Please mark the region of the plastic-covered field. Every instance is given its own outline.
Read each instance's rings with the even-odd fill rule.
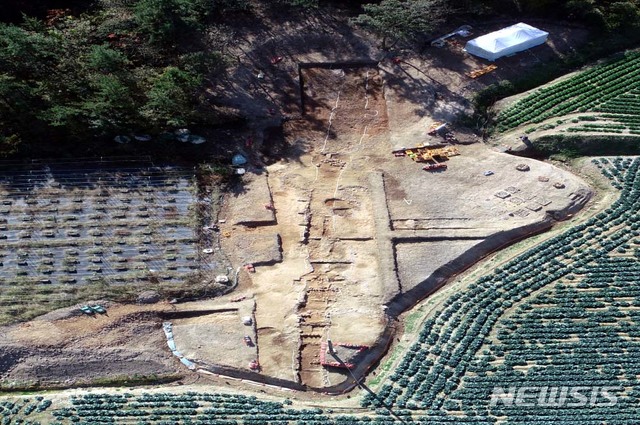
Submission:
[[[36,163],[26,165],[0,164],[0,284],[28,282],[80,284],[104,280],[110,283],[129,283],[152,276],[163,281],[178,281],[188,273],[212,267],[212,261],[199,249],[200,241],[196,230],[201,219],[197,214],[197,190],[194,169],[174,166],[161,166],[137,160],[115,162],[102,161],[75,163],[64,162]]]

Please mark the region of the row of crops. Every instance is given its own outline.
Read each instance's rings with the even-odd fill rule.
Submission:
[[[201,221],[197,209],[195,174],[193,169],[181,167],[156,166],[146,163],[127,163],[121,164],[102,161],[77,164],[61,163],[0,166],[0,284],[12,282],[36,282],[74,284],[95,281],[127,282],[147,279],[150,273],[157,273],[157,277],[170,282],[177,281],[185,274],[212,267],[210,256],[203,254],[197,229]]]
[[[168,425],[172,424],[201,424],[218,425],[263,424],[284,425],[288,424],[329,425],[369,424],[378,425],[395,423],[393,419],[366,412],[361,416],[333,415],[318,408],[307,409],[303,408],[293,408],[289,399],[281,402],[262,401],[254,397],[239,395],[188,392],[183,394],[147,393],[136,396],[129,394],[91,394],[71,398],[71,406],[53,411],[54,424],[60,425],[75,424],[83,425],[107,423]]]
[[[627,52],[604,64],[592,68],[549,86],[538,89],[501,112],[497,118],[497,130],[503,132],[528,123],[540,123],[552,117],[559,117],[575,113],[590,113],[590,115],[578,116],[572,121],[575,122],[596,118],[604,123],[588,125],[571,125],[566,129],[570,132],[595,132],[640,134],[640,121],[636,114],[640,109],[640,52]]]
[[[0,400],[0,425],[20,424],[27,425],[37,425],[46,424],[47,422],[41,419],[45,416],[42,413],[48,410],[52,403],[51,400],[45,399],[41,395],[33,398],[26,398],[10,400]]]
[[[640,159],[611,158],[592,160],[613,186],[621,190],[621,197],[606,210],[560,235],[546,241],[498,268],[447,300],[441,311],[425,322],[417,340],[385,383],[374,393],[363,392],[362,408],[349,415],[339,415],[330,410],[296,408],[289,401],[275,402],[238,395],[196,393],[174,394],[88,394],[71,398],[68,405],[55,405],[51,412],[54,424],[346,424],[448,424],[635,424],[640,416],[640,391],[638,379],[640,373],[640,212]],[[490,403],[494,387],[510,388],[515,386],[532,387],[548,386],[559,388],[570,386],[615,388],[617,403],[611,404],[598,393],[585,405],[515,405]]]

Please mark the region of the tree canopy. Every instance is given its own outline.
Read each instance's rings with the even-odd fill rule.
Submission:
[[[40,144],[93,140],[97,137],[112,137],[117,134],[154,130],[158,132],[173,126],[192,124],[206,120],[201,94],[207,81],[225,70],[223,55],[204,47],[196,30],[207,22],[206,4],[230,7],[231,1],[181,0],[140,0],[132,6],[115,10],[106,9],[94,15],[66,15],[50,23],[29,17],[21,25],[0,23],[0,157],[14,154],[23,142],[34,141]]]
[[[443,21],[447,14],[448,8],[444,0],[383,0],[379,3],[372,3],[363,5],[363,13],[354,19],[354,23],[367,27],[382,38],[382,47],[386,49],[388,40],[396,41],[409,38],[421,33],[433,31]]]

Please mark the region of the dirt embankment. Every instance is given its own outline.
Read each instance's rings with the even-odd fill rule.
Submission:
[[[105,315],[86,316],[76,307],[61,310],[26,323],[2,328],[3,343],[0,349],[0,374],[4,388],[45,387],[64,387],[113,382],[125,382],[129,380],[151,381],[165,377],[179,378],[183,371],[172,357],[161,329],[161,312],[170,308],[166,303],[149,306],[129,306],[101,302],[108,308]]]

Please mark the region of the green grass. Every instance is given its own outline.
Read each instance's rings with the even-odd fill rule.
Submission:
[[[403,343],[399,343],[394,349],[392,353],[386,358],[384,362],[377,370],[377,374],[374,378],[369,381],[368,385],[372,387],[376,387],[386,378],[388,373],[391,369],[394,364],[401,355],[405,351],[406,347]]]
[[[424,314],[424,310],[423,306],[420,306],[414,310],[407,315],[404,325],[405,333],[410,334],[415,333],[416,326],[418,321],[422,320]]]

